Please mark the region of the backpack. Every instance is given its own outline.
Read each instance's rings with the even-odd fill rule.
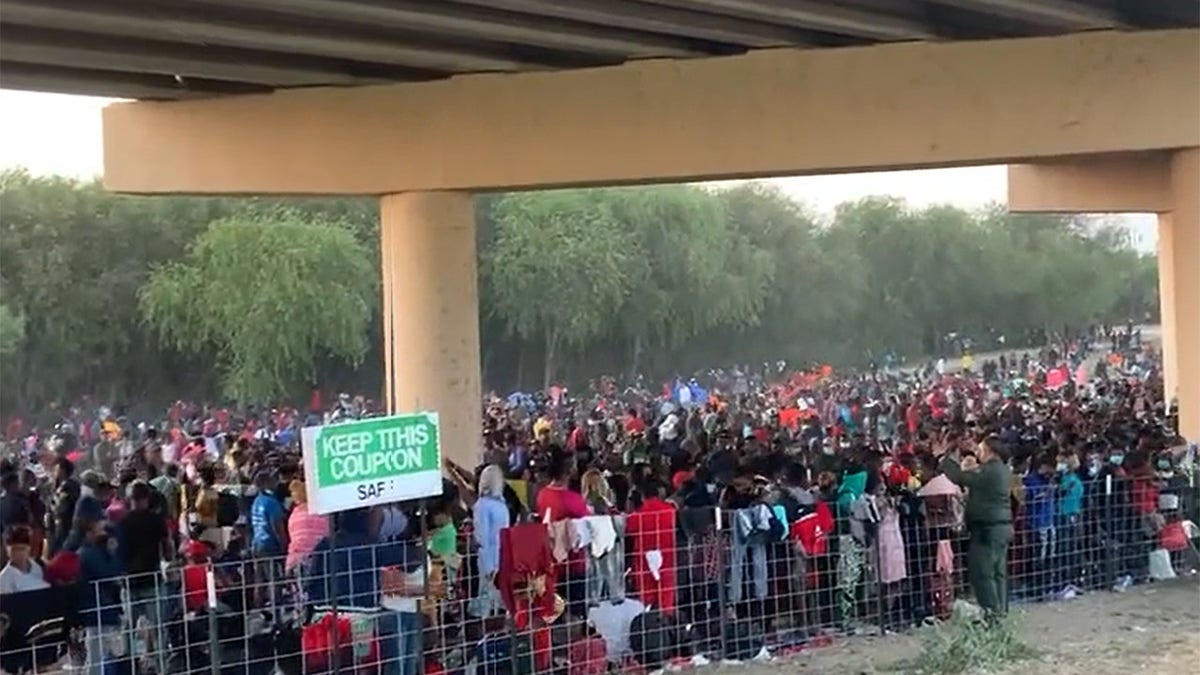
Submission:
[[[218,526],[223,527],[231,527],[236,524],[240,516],[240,507],[239,500],[235,495],[225,492],[218,492],[216,517]]]
[[[631,623],[629,632],[630,638],[630,648],[638,662],[649,671],[657,670],[671,657],[677,642],[673,627],[665,616],[659,611],[651,610],[636,616]]]
[[[494,635],[483,638],[472,650],[469,661],[468,673],[474,665],[476,675],[523,675],[535,672],[531,640],[528,632],[520,632],[514,637],[507,635]],[[514,658],[514,643],[516,653]]]

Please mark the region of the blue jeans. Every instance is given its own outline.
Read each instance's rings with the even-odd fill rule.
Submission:
[[[623,601],[626,595],[624,572],[625,572],[625,524],[623,518],[612,518],[616,536],[613,548],[599,558],[594,557],[589,549],[586,554],[586,600],[590,606],[606,600]]]
[[[735,603],[741,602],[743,594],[743,569],[749,556],[750,572],[753,582],[755,599],[764,600],[768,594],[768,574],[767,551],[765,543],[765,533],[756,529],[757,525],[750,516],[749,509],[737,514],[734,518],[734,534],[731,553],[730,570],[729,601]]]
[[[377,623],[377,635],[380,643],[381,675],[419,675],[422,671],[422,635],[423,623],[421,614],[417,612],[407,612],[385,611],[379,615]]]
[[[1039,593],[1046,593],[1054,589],[1054,566],[1056,558],[1056,529],[1052,526],[1047,528],[1035,530],[1036,541],[1035,546],[1035,566],[1034,579],[1035,591]]]

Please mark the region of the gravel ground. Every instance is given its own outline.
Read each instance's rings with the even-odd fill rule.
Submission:
[[[1191,578],[1135,587],[1122,594],[1101,592],[1058,603],[1020,605],[1013,610],[1022,638],[1039,653],[1034,659],[1016,663],[988,675],[1125,675],[1147,673],[1167,675],[1200,673],[1200,579]],[[827,673],[831,675],[867,675],[898,672],[897,663],[915,655],[921,644],[915,635],[852,638],[836,641],[832,646],[767,663],[721,666],[718,671],[746,675],[764,675],[782,673]]]

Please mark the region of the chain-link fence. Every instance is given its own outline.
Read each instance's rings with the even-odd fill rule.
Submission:
[[[193,542],[162,573],[119,577],[0,596],[4,631],[0,664],[7,673],[54,671],[69,667],[110,675],[136,672],[252,675],[348,672],[386,675],[649,672],[659,667],[785,655],[826,644],[842,635],[903,630],[948,617],[956,601],[972,597],[969,569],[972,528],[962,522],[961,493],[937,479],[918,490],[895,489],[876,497],[788,491],[737,509],[683,508],[649,498],[636,512],[551,522],[526,522],[476,533],[468,520],[458,529],[456,541],[378,542],[345,522],[313,551],[291,550],[287,556],[256,557]],[[1194,487],[1109,478],[1072,482],[1028,476],[1015,488],[1005,596],[1009,603],[1065,600],[1083,593],[1108,592],[1200,568],[1195,546],[1200,494]],[[100,550],[83,549],[78,554],[83,578],[98,570]]]

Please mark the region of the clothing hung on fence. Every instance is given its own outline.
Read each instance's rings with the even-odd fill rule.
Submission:
[[[931,579],[930,586],[933,613],[939,619],[945,620],[950,618],[954,601],[953,571],[954,567],[954,553],[952,543],[948,540],[943,539],[936,542],[935,566],[934,573]]]
[[[652,606],[667,614],[674,613],[676,601],[676,527],[677,513],[675,507],[656,497],[646,498],[641,508],[629,516],[626,522],[626,530],[633,547],[632,577],[640,600],[647,605]]]
[[[907,566],[905,545],[900,528],[900,516],[898,510],[891,500],[879,500],[880,519],[879,534],[879,553],[880,579],[882,583],[889,584],[899,582],[907,577]]]
[[[633,599],[629,599],[622,602],[604,602],[588,611],[588,621],[605,642],[607,659],[612,663],[619,663],[632,654],[630,647],[630,628],[634,619],[646,610],[645,604]]]
[[[679,512],[680,527],[687,540],[687,565],[702,574],[703,578],[709,580],[719,580],[724,570],[724,549],[716,527],[716,507],[711,507],[686,508]]]
[[[547,527],[540,523],[525,523],[501,529],[500,562],[496,583],[507,609],[513,613],[529,604],[519,601],[523,595],[535,605],[553,609],[555,586],[555,566],[551,552]]]
[[[733,516],[733,538],[730,562],[729,601],[735,603],[742,602],[745,579],[744,569],[749,565],[749,573],[753,588],[754,599],[761,600],[766,598],[768,593],[768,570],[766,542],[773,517],[768,507],[762,504],[756,504],[749,508],[736,511]]]
[[[590,606],[605,600],[623,600],[625,596],[625,516],[589,516],[573,522],[577,545],[585,551],[586,571],[586,600]]]

